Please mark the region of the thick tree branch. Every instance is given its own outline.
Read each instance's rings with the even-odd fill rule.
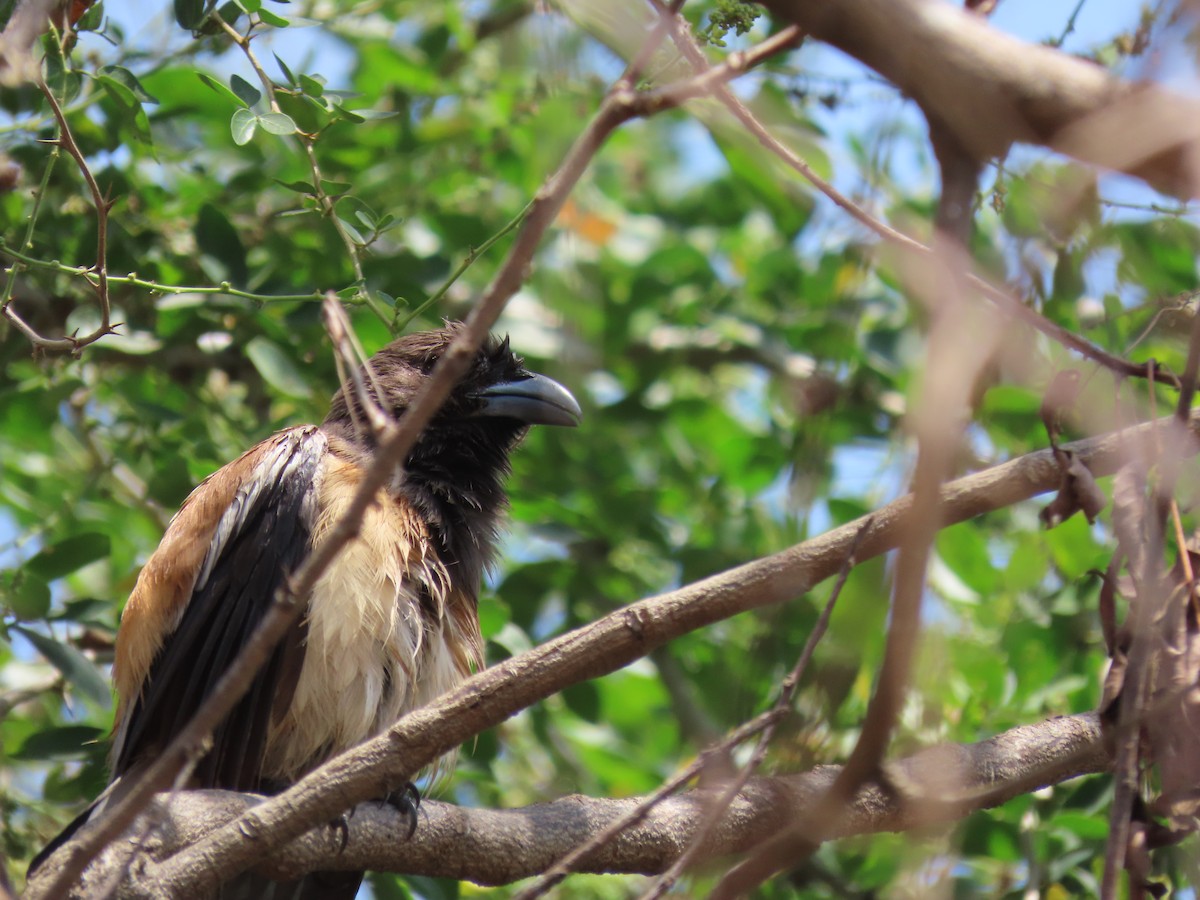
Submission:
[[[1197,196],[1195,140],[1200,134],[1200,104],[1150,84],[1135,84],[1113,77],[1101,67],[1048,47],[1027,43],[990,27],[987,22],[941,0],[762,0],[775,15],[851,55],[887,78],[922,107],[928,117],[943,124],[977,160],[1003,154],[1014,142],[1039,144],[1086,162],[1139,177],[1157,189],[1180,196]]]
[[[422,803],[420,825],[410,841],[406,816],[383,804],[365,803],[350,817],[344,850],[341,833],[322,825],[274,852],[257,870],[272,877],[293,878],[315,869],[376,870],[461,879],[488,885],[509,883],[544,871],[553,861],[642,802],[642,798],[602,799],[574,796],[513,810],[468,809],[434,801]],[[1015,796],[1085,774],[1107,771],[1109,760],[1096,714],[1059,717],[1014,729],[976,744],[938,746],[886,766],[887,785],[870,781],[857,792],[836,836],[901,830],[956,820],[972,811],[997,805]],[[580,867],[585,871],[653,874],[663,871],[687,848],[721,787],[686,792],[664,801],[638,823],[590,854]],[[702,852],[709,856],[730,855],[754,846],[815,802],[839,775],[839,766],[824,766],[804,774],[751,779],[710,834]],[[152,856],[165,857],[242,814],[260,798],[221,790],[163,795],[159,811],[166,824],[145,848]],[[130,845],[119,840],[78,888],[81,895],[127,861]],[[153,870],[136,867],[132,881],[123,888],[120,897],[160,896],[166,886],[154,879]]]
[[[747,610],[794,599],[837,571],[864,522],[859,519],[801,544],[658,597],[643,600],[480,673],[434,703],[404,717],[385,734],[331,761],[280,795],[254,808],[243,818],[161,865],[164,886],[170,890],[212,887],[210,872],[226,870],[232,863],[248,867],[264,853],[302,834],[312,822],[328,821],[347,808],[379,795],[383,787],[402,783],[420,769],[474,735],[570,685],[617,670],[680,635]],[[1057,488],[1062,475],[1051,450],[1042,450],[945,485],[941,493],[942,523],[947,526]],[[1173,420],[1165,419],[1066,446],[1098,476],[1112,474],[1126,458],[1132,443],[1146,440]],[[911,517],[911,497],[905,497],[876,512],[856,556],[866,560],[896,547]],[[1190,420],[1192,431],[1200,432],[1199,411]]]

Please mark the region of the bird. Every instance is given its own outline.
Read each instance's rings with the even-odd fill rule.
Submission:
[[[306,610],[254,680],[248,692],[218,727],[188,786],[274,794],[334,756],[380,733],[397,719],[458,685],[484,662],[477,608],[482,575],[494,557],[507,500],[504,484],[511,454],[532,425],[577,426],[582,416],[578,402],[562,384],[527,369],[506,339],[487,338],[471,365],[366,513],[359,532],[315,583]],[[159,753],[188,722],[255,629],[277,592],[341,519],[378,448],[365,403],[399,419],[465,325],[448,321],[443,328],[401,336],[372,356],[354,382],[339,388],[321,425],[296,425],[272,435],[205,479],[186,499],[141,571],[121,617],[112,672],[117,702],[110,757],[111,785],[99,800],[33,860],[31,873]],[[297,882],[277,883],[249,873],[222,889],[221,897],[353,898],[364,873],[310,873]]]

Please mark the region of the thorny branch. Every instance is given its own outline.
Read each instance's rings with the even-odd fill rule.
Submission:
[[[58,127],[57,145],[66,151],[75,162],[88,188],[96,214],[97,238],[96,263],[86,272],[96,280],[90,282],[95,290],[100,311],[100,322],[94,330],[84,337],[48,338],[38,333],[12,307],[12,291],[17,273],[15,265],[10,269],[3,300],[0,304],[0,312],[39,351],[77,353],[84,347],[113,332],[107,268],[107,247],[108,215],[111,204],[101,191],[82,152],[75,141],[64,112],[53,93],[39,72],[35,82],[51,109]],[[55,159],[53,153],[48,161],[26,234],[25,243],[29,243],[48,183],[50,171]]]

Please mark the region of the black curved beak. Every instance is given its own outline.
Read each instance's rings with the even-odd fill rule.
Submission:
[[[575,427],[581,420],[582,412],[573,395],[559,383],[543,375],[533,374],[528,377],[491,386],[480,392],[478,396],[484,403],[475,415],[511,418],[529,425],[553,425]]]

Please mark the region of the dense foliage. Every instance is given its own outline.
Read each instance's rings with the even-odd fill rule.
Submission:
[[[321,315],[320,292],[339,291],[368,351],[399,332],[462,316],[500,263],[514,222],[596,108],[651,13],[585,4],[377,2],[359,5],[243,3],[222,8],[274,84],[274,104],[231,36],[209,22],[198,32],[94,5],[81,18],[78,42],[40,41],[48,83],[111,210],[103,220],[115,331],[72,354],[38,353],[15,327],[0,329],[0,690],[4,853],[16,884],[31,854],[104,785],[112,639],[123,602],[170,514],[200,479],[279,427],[320,420],[337,379]],[[923,319],[877,240],[770,156],[712,100],[624,126],[598,154],[501,323],[531,364],[573,388],[586,410],[580,431],[534,433],[514,460],[511,533],[480,610],[492,662],[627,603],[796,543],[902,494],[913,458],[903,422],[924,356]],[[1111,533],[1079,515],[1045,532],[1033,501],[946,530],[937,538],[918,673],[894,753],[942,741],[969,741],[1047,716],[1096,708],[1106,655],[1095,608]],[[444,800],[509,807],[575,792],[614,798],[651,791],[714,738],[769,705],[828,595],[829,588],[691,635],[617,674],[569,689],[467,746]],[[1024,152],[987,171],[975,216],[977,257],[1049,317],[1117,353],[1182,370],[1200,235],[1191,216],[1173,206],[1126,209],[1132,190],[1056,158]],[[1096,777],[1025,797],[929,834],[854,839],[831,845],[764,896],[923,896],[934,884],[958,896],[1082,895],[1094,891],[1105,833],[1109,781]],[[923,132],[895,92],[817,46],[806,46],[745,77],[736,88],[762,120],[812,164],[891,223],[928,235],[934,178]],[[0,90],[10,186],[0,197],[6,303],[44,337],[93,331],[100,317],[84,270],[95,262],[99,218],[42,93],[20,83]],[[855,569],[766,767],[781,773],[845,759],[879,669],[890,590],[886,560]],[[980,397],[962,473],[1047,444],[1038,412],[1044,385],[1073,359],[1060,347],[1017,328]],[[1068,435],[1096,433],[1174,397],[1083,367],[1085,393]],[[1150,37],[1176,41],[1175,25],[1131,17],[1096,44],[1070,35],[1065,46],[1121,69]],[[684,11],[715,42],[742,47],[771,30],[763,18],[748,33],[699,2]],[[470,886],[372,875],[376,897],[469,895]],[[569,880],[564,896],[625,896],[641,879],[611,876]],[[200,25],[202,10],[175,3],[181,23]],[[1030,39],[1056,38],[1066,22],[1044,22]],[[672,67],[650,65],[648,84]]]

